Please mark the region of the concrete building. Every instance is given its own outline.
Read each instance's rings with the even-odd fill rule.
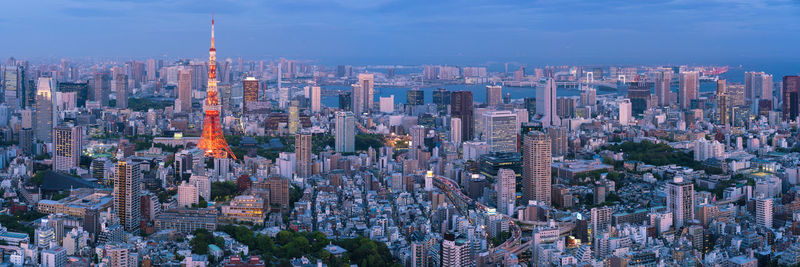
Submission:
[[[534,200],[547,205],[551,203],[551,143],[550,137],[541,132],[533,131],[525,135],[523,143],[523,201],[529,201]]]

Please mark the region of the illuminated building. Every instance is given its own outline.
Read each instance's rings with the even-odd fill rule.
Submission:
[[[245,221],[260,224],[264,222],[265,206],[264,200],[261,197],[248,195],[240,195],[242,196],[237,196],[231,201],[229,205],[224,205],[222,208],[222,215],[229,219],[237,221]]]
[[[82,128],[79,126],[61,126],[54,128],[54,134],[53,132],[54,139],[53,170],[60,171],[68,171],[73,168],[78,167],[80,160],[82,141]]]
[[[117,162],[114,184],[114,210],[121,224],[126,231],[132,232],[138,230],[141,210],[140,206],[141,196],[141,189],[142,173],[138,164],[128,160]]]
[[[335,122],[335,151],[342,153],[351,152],[355,152],[355,120],[354,116],[352,112],[337,112]]]
[[[53,102],[53,95],[56,90],[53,78],[40,77],[38,82],[35,105],[36,110],[34,114],[35,118],[34,125],[34,131],[36,139],[45,143],[50,143],[52,140],[52,134],[54,122],[56,118]]]
[[[247,107],[249,102],[257,102],[259,99],[258,91],[259,89],[259,80],[254,77],[247,77],[242,81],[243,89],[243,112],[247,114],[248,110]]]
[[[494,111],[483,114],[486,128],[485,134],[485,138],[490,148],[490,152],[516,152],[517,150],[516,142],[517,138],[517,123],[516,114],[509,111]]]

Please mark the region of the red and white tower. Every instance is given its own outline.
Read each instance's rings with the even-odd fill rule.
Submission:
[[[212,16],[211,46],[209,50],[208,77],[207,96],[203,106],[204,114],[204,123],[201,138],[197,146],[205,151],[205,155],[217,158],[226,158],[230,156],[235,159],[236,158],[224,138],[221,124],[220,113],[221,107],[218,96],[216,73],[216,51],[214,43],[214,20]]]

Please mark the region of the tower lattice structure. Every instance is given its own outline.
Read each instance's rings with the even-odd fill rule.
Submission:
[[[204,113],[204,120],[201,138],[197,146],[205,151],[205,155],[217,158],[227,158],[229,154],[232,158],[237,159],[225,139],[221,124],[220,113],[221,107],[218,95],[216,73],[216,54],[214,34],[214,20],[212,17],[211,45],[209,52],[208,77],[207,94],[203,107]]]

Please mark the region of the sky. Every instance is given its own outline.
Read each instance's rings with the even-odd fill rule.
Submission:
[[[151,0],[46,0],[12,1],[3,2],[3,14],[0,18],[0,59],[12,56],[19,58],[205,58],[209,47],[211,14],[215,14],[218,58],[276,59],[280,57],[313,61],[323,64],[497,64],[501,62],[518,62],[524,64],[795,64],[800,58],[800,0],[648,0],[644,1],[520,0]]]

